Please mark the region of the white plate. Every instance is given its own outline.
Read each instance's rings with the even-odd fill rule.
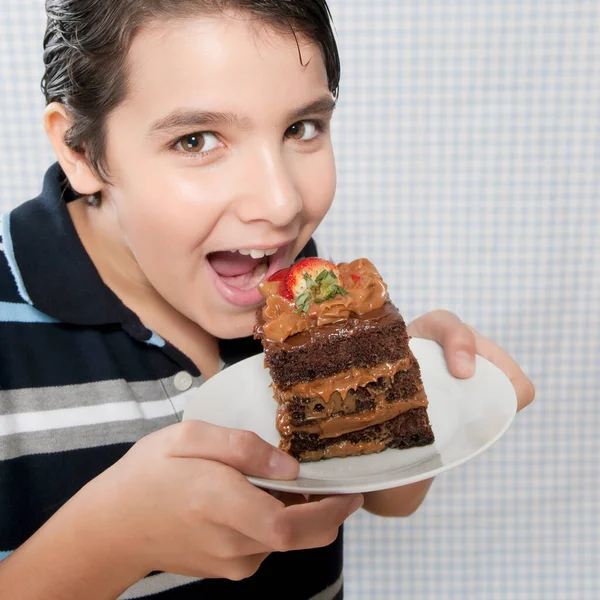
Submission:
[[[490,362],[477,355],[475,376],[462,381],[453,377],[447,369],[442,349],[436,342],[420,339],[411,339],[410,346],[421,367],[424,386],[429,400],[428,412],[435,439],[432,445],[404,450],[388,449],[380,453],[357,457],[337,458],[301,464],[299,477],[294,481],[269,480],[250,477],[250,481],[260,487],[275,490],[312,494],[358,493],[397,487],[429,478],[462,464],[484,451],[503,435],[513,420],[517,405],[514,388],[506,376]],[[276,447],[280,438],[275,426],[276,402],[273,398],[269,373],[263,366],[264,355],[260,354],[229,367],[203,384],[190,399],[184,410],[184,420],[195,419],[227,427],[251,430]]]

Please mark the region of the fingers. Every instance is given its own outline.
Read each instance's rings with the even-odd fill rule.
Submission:
[[[201,479],[196,482],[205,496],[197,507],[199,516],[210,514],[213,523],[227,527],[250,539],[242,544],[244,553],[262,553],[265,547],[270,551],[283,551],[321,547],[332,543],[337,536],[340,525],[364,503],[363,495],[344,495],[327,497],[319,501],[288,506],[268,493],[249,483],[242,473],[260,477],[296,477],[299,464],[292,458],[270,445],[253,433],[219,427],[199,421],[187,421],[162,430],[168,441],[170,456],[187,459],[207,459],[221,464],[215,465],[208,485]],[[235,551],[237,542],[242,543],[240,537],[232,542]]]
[[[238,558],[233,561],[226,563],[226,568],[222,576],[234,581],[240,581],[254,575],[262,563],[271,552],[267,552]]]
[[[290,505],[283,508],[272,516],[270,526],[267,530],[266,543],[278,551],[298,550],[325,546],[331,544],[337,537],[339,528],[349,516],[358,510],[364,504],[364,497],[360,495],[332,496],[315,501]]]
[[[172,457],[189,458],[202,458],[223,463],[249,476],[273,479],[295,479],[299,471],[299,464],[295,459],[266,442],[253,432],[221,427],[200,421],[186,421],[167,428],[170,445],[169,453]]]
[[[531,404],[535,397],[535,388],[533,383],[522,371],[517,375],[511,377],[511,381],[517,393],[517,411],[519,411]]]
[[[181,568],[181,566],[175,566],[171,568],[171,572],[177,572],[183,575],[207,577],[228,579],[234,581],[239,581],[250,577],[256,573],[262,563],[268,556],[270,552],[244,556],[236,556],[225,560],[212,555],[191,556],[187,568]]]
[[[518,405],[517,410],[520,411],[531,403],[535,396],[535,390],[534,385],[521,369],[517,363],[499,346],[481,334],[471,327],[469,327],[475,336],[476,340],[477,353],[500,368],[510,380],[516,392]]]
[[[476,341],[473,331],[455,315],[446,310],[436,310],[418,318],[408,326],[408,333],[413,337],[429,339],[437,342],[442,346],[449,371],[454,377],[467,378],[474,374],[475,368]]]
[[[455,377],[469,377],[474,374],[475,353],[490,361],[503,371],[511,381],[516,392],[519,411],[533,401],[535,394],[534,386],[517,364],[501,347],[480,334],[476,330],[462,322],[456,315],[444,310],[438,310],[419,317],[408,326],[408,331],[411,336],[434,340],[442,345],[449,370]]]
[[[372,492],[365,494],[365,503],[364,508],[368,511],[380,516],[408,517],[417,510],[425,498],[434,479],[428,479],[422,481],[394,488]]]
[[[310,496],[306,494],[293,493],[287,492],[273,491],[268,492],[274,497],[280,501],[286,506],[290,506],[296,504],[301,504],[310,501]]]
[[[212,540],[211,547],[211,554],[218,559],[228,561],[241,557],[248,556],[254,556],[260,554],[268,554],[273,550],[266,545],[231,528],[217,523],[207,523],[203,533],[206,538]]]
[[[255,487],[245,480],[237,485],[228,485],[229,493],[225,496],[219,491],[215,491],[215,501],[227,504],[227,509],[220,512],[223,524],[260,543],[274,551],[285,551],[320,547],[332,543],[336,538],[339,527],[348,517],[362,506],[364,500],[362,495],[350,495],[330,496],[314,502],[305,502],[303,496],[298,496],[303,500],[288,506],[265,491]]]

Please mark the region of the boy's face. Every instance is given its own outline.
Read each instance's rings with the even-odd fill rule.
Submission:
[[[194,17],[186,21],[160,22],[142,31],[135,39],[128,58],[129,86],[125,100],[107,119],[107,162],[112,184],[104,190],[101,210],[114,217],[115,234],[127,245],[145,279],[172,306],[215,336],[224,338],[248,335],[252,330],[256,307],[262,302],[256,286],[277,270],[289,265],[311,236],[332,202],[335,189],[335,166],[328,128],[333,105],[324,64],[318,47],[300,36],[302,65],[294,36],[282,35],[251,23],[246,16]]]

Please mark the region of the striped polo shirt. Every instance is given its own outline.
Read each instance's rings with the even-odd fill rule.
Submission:
[[[201,372],[185,354],[144,326],[138,317],[104,284],[78,238],[65,203],[75,199],[57,163],[47,171],[41,195],[2,216],[0,234],[0,561],[26,540],[72,496],[88,482],[116,462],[143,436],[181,420],[186,398],[204,381]],[[297,600],[342,598],[342,531],[335,542],[326,548],[271,554],[253,577],[237,582],[221,579],[201,579],[160,572],[151,573],[122,594],[120,599],[149,598],[159,600],[255,598]],[[223,367],[262,351],[258,342],[250,338],[219,342]],[[312,240],[302,254],[314,254],[316,248]]]

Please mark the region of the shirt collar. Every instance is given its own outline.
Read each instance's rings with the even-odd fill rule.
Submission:
[[[135,313],[128,309],[103,281],[82,244],[67,209],[67,203],[77,198],[59,165],[55,163],[46,173],[41,194],[36,198],[17,207],[5,216],[9,223],[4,225],[12,248],[13,272],[23,298],[42,312],[64,323],[89,326],[115,324],[139,326],[140,322]]]

